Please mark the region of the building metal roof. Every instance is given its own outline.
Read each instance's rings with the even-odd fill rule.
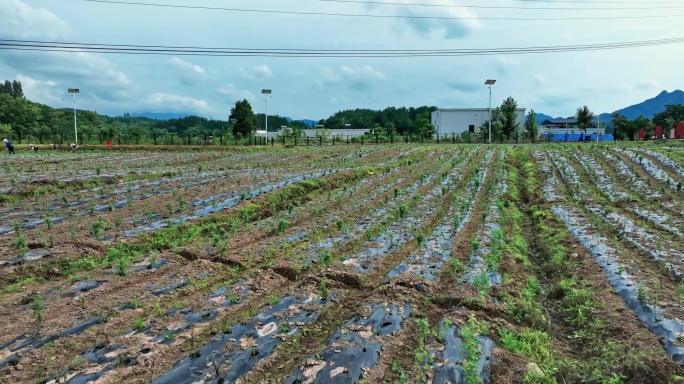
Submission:
[[[543,121],[542,124],[543,125],[564,124],[574,124],[578,123],[576,118],[567,118],[565,119],[548,119]]]
[[[441,108],[435,111],[445,112],[449,112],[468,111],[489,111],[489,108]],[[516,111],[524,111],[527,109],[525,108],[516,108]],[[492,111],[496,109],[496,107],[492,107]]]

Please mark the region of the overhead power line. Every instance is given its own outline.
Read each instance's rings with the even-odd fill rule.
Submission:
[[[624,7],[617,7],[613,6],[607,7],[547,7],[517,6],[497,6],[475,5],[462,5],[440,4],[410,3],[383,1],[349,0],[317,0],[323,2],[361,4],[368,5],[391,6],[401,6],[437,8],[453,8],[492,9],[521,10],[559,10],[582,11],[605,10],[615,11],[616,10],[639,10],[662,9],[679,9],[684,8],[684,3],[675,3],[679,6],[668,5],[664,6],[653,6],[653,3],[648,2],[644,3],[638,2],[633,3],[625,2],[619,4],[651,4],[647,6],[632,7],[634,6]],[[582,4],[595,4],[587,2]]]
[[[110,0],[81,0],[86,2],[122,5],[157,7],[183,9],[188,9],[254,13],[281,14],[307,16],[317,16],[359,18],[403,19],[427,19],[450,20],[487,20],[510,21],[562,21],[579,20],[583,21],[590,20],[607,20],[630,19],[663,18],[682,17],[684,14],[652,15],[624,16],[594,16],[572,17],[533,17],[529,18],[525,17],[494,17],[474,16],[470,17],[444,16],[397,15],[350,14],[346,13],[313,12],[297,11],[272,10],[217,7],[186,5],[176,5],[156,3],[126,1]]]
[[[224,48],[133,45],[111,44],[97,44],[18,40],[0,39],[0,49],[12,50],[75,52],[84,52],[147,55],[200,56],[246,56],[255,57],[259,56],[274,57],[304,58],[349,57],[415,57],[509,55],[575,52],[584,51],[622,49],[677,44],[684,43],[684,36],[675,38],[599,44],[501,48],[479,49],[394,50],[379,50],[375,49],[361,50],[300,49],[282,49],[268,48],[264,49],[250,48]]]
[[[682,4],[682,1],[598,1],[590,0],[592,1],[582,0],[517,0],[523,2],[551,3],[561,3],[584,4],[646,4]]]

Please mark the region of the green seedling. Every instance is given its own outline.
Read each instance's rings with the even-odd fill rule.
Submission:
[[[33,298],[32,304],[33,316],[37,321],[39,325],[42,324],[43,314],[45,307],[42,298],[38,296],[37,296]]]
[[[143,319],[139,318],[134,319],[133,328],[134,329],[137,331],[141,331],[145,326]]]

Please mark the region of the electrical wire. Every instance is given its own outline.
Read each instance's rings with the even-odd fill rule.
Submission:
[[[525,2],[552,3],[561,3],[584,4],[682,4],[682,1],[602,1],[570,0],[518,0],[516,1]]]
[[[404,50],[337,50],[323,49],[227,48],[187,47],[131,45],[111,44],[97,44],[33,41],[0,39],[0,49],[7,50],[75,52],[88,52],[118,54],[156,55],[197,56],[246,56],[255,57],[259,56],[274,57],[306,58],[343,57],[422,57],[499,55],[506,54],[512,55],[527,54],[553,53],[621,49],[676,44],[684,43],[684,37],[675,38],[600,44],[571,45],[477,49]]]
[[[345,3],[372,5],[405,6],[418,7],[443,8],[461,8],[484,9],[497,9],[520,10],[559,10],[582,11],[607,10],[613,11],[618,10],[639,10],[662,9],[679,9],[684,8],[684,4],[678,2],[679,6],[652,6],[630,7],[545,7],[511,6],[496,6],[474,5],[455,5],[435,4],[413,3],[388,2],[384,1],[349,0],[317,0],[322,2]],[[635,3],[623,2],[619,4],[642,4],[641,2]],[[594,4],[588,2],[585,4]]]
[[[509,21],[567,21],[576,20],[580,21],[593,20],[610,20],[682,17],[684,14],[652,15],[626,16],[597,16],[575,17],[557,17],[553,18],[547,17],[541,18],[537,17],[533,18],[515,17],[492,17],[474,16],[470,17],[444,16],[395,15],[380,15],[318,12],[290,11],[235,8],[183,5],[177,5],[154,3],[111,0],[81,0],[86,2],[111,4],[171,8],[237,12],[293,15],[304,16],[326,16],[356,18],[404,19],[425,19],[448,20],[486,20]]]

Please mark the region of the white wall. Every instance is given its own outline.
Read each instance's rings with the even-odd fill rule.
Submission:
[[[340,136],[346,139],[349,135],[349,138],[361,136],[371,131],[368,129],[305,129],[301,130],[303,136],[316,137],[316,133],[319,132],[319,133],[324,132],[330,138]],[[256,131],[255,135],[260,137],[264,137],[264,136],[269,138],[281,136],[283,133],[282,129],[276,132],[269,131],[267,134],[266,131],[260,130]]]
[[[340,136],[346,139],[348,135],[350,138],[355,137],[362,136],[370,131],[370,129],[306,129],[302,131],[304,136],[312,137],[316,137],[316,133],[319,132],[319,133],[324,132],[329,138]]]
[[[452,133],[459,134],[465,132],[469,132],[469,126],[474,124],[474,132],[478,133],[483,123],[489,120],[489,110],[486,108],[473,108],[469,109],[442,109],[432,112],[431,117],[431,122],[435,127],[438,134],[442,135],[446,134],[451,135]],[[525,108],[517,108],[517,120],[521,132],[524,131]]]

